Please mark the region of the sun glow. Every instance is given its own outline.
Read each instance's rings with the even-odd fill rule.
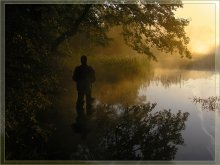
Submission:
[[[190,23],[186,28],[186,32],[187,34],[190,38],[189,48],[191,51],[193,53],[202,55],[210,53],[215,48],[216,44],[216,25],[215,21],[216,17],[216,4],[211,1],[201,1],[201,3],[194,3],[190,1],[183,1],[183,8],[178,9],[175,16],[185,18],[191,20]]]
[[[206,54],[212,51],[213,50],[213,46],[212,48],[213,45],[209,45],[205,43],[199,42],[195,42],[197,43],[191,43],[190,46],[191,47],[189,47],[193,54],[195,53],[196,54],[202,54],[200,55]]]

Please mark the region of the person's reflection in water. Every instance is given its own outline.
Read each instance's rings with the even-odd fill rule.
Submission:
[[[92,110],[92,96],[91,98],[92,83],[94,83],[96,79],[95,77],[95,73],[94,69],[90,66],[87,65],[87,58],[86,56],[82,56],[81,59],[81,65],[76,67],[73,74],[73,80],[76,81],[77,85],[78,96],[76,105],[76,109],[78,113],[79,116],[83,116],[84,114],[84,97],[86,97],[86,108],[87,114],[91,114]]]
[[[85,140],[87,136],[88,130],[89,132],[88,124],[88,120],[86,116],[78,115],[76,119],[76,122],[72,124],[72,129],[77,133],[81,134],[82,138],[83,139]]]

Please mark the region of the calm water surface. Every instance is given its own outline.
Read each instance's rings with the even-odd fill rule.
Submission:
[[[177,146],[178,150],[175,157],[176,160],[215,160],[215,112],[206,110],[202,110],[201,105],[193,103],[193,97],[207,98],[212,96],[216,96],[216,76],[214,72],[208,71],[173,70],[160,69],[156,69],[152,77],[145,82],[142,80],[141,82],[135,81],[125,82],[104,86],[105,92],[98,91],[104,95],[96,95],[104,102],[118,104],[123,103],[127,104],[131,103],[134,104],[151,102],[152,103],[157,103],[156,109],[153,111],[160,111],[166,109],[170,109],[172,113],[177,113],[179,109],[183,112],[188,112],[189,116],[186,122],[186,128],[181,132],[184,139],[184,145]],[[126,89],[126,86],[133,89]]]
[[[158,70],[156,78],[151,81],[150,85],[142,85],[139,90],[138,96],[146,98],[143,102],[157,102],[157,109],[171,109],[173,113],[177,110],[180,110],[184,112],[189,112],[189,117],[187,122],[186,120],[186,129],[182,132],[184,139],[185,146],[179,146],[175,159],[178,160],[215,160],[215,112],[208,111],[202,110],[201,105],[195,104],[193,103],[192,99],[194,96],[203,98],[207,98],[211,96],[216,96],[216,76],[213,72],[201,71],[162,71]],[[164,84],[164,81],[169,82]]]
[[[84,132],[71,131],[68,126],[73,120],[73,115],[75,120],[76,114],[74,109],[76,98],[75,86],[70,90],[60,102],[62,110],[65,105],[65,111],[61,111],[59,122],[60,128],[57,128],[57,135],[54,135],[54,140],[52,143],[52,150],[54,153],[57,149],[59,154],[51,156],[59,159],[88,160],[119,160],[124,159],[126,155],[129,160],[135,159],[154,160],[206,160],[210,161],[215,160],[215,111],[203,110],[200,104],[196,104],[192,101],[194,97],[207,98],[212,96],[216,96],[217,91],[219,87],[216,87],[216,76],[215,72],[205,71],[178,70],[155,69],[153,73],[148,73],[147,78],[137,79],[128,79],[111,82],[101,82],[97,80],[93,87],[93,94],[96,106],[101,104],[112,105],[116,112],[109,115],[106,114],[110,112],[107,107],[97,109],[97,113],[93,116],[89,125],[89,129],[84,129]],[[156,103],[156,107],[149,113],[163,112],[170,109],[170,114],[168,111],[158,116],[162,122],[162,126],[165,122],[169,125],[174,125],[166,129],[166,123],[164,128],[165,132],[161,131],[155,133],[143,131],[138,137],[134,136],[136,129],[131,128],[134,126],[140,128],[142,123],[135,123],[132,119],[132,115],[136,115],[134,110],[129,119],[131,121],[119,128],[121,135],[118,135],[119,145],[114,140],[114,134],[117,124],[122,124],[123,117],[117,117],[122,106],[127,107],[131,105],[139,105],[149,103]],[[144,128],[153,131],[157,128],[153,123],[158,121],[151,116],[150,119],[152,123]],[[177,129],[175,123],[180,124],[185,124],[185,129]],[[168,114],[175,115],[167,122]],[[185,121],[183,113],[190,113]],[[150,156],[142,158],[142,152]],[[62,141],[60,147],[53,145]],[[152,138],[150,143],[144,136]],[[168,137],[173,137],[174,141],[166,139]],[[135,150],[135,155],[127,156]],[[140,144],[146,148],[141,150]],[[179,117],[177,114],[180,109],[181,113]],[[106,109],[105,113],[101,113],[103,109]],[[171,136],[176,133],[178,137]],[[128,125],[132,122],[135,125]],[[171,129],[175,129],[174,133]],[[179,141],[183,140],[183,144]],[[63,158],[59,156],[63,154]],[[173,146],[170,149],[169,145]],[[121,145],[124,141],[126,143]],[[73,97],[73,91],[75,92]]]

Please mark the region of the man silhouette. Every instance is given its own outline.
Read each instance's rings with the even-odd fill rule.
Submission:
[[[92,83],[94,83],[96,79],[95,77],[95,73],[94,69],[90,66],[87,65],[87,57],[83,55],[82,57],[81,55],[81,65],[76,67],[73,74],[73,80],[76,81],[77,85],[78,96],[76,104],[76,109],[78,113],[78,115],[84,115],[84,107],[83,109],[84,103],[84,97],[86,97],[86,106],[87,114],[91,114],[92,108],[92,100],[91,95]]]

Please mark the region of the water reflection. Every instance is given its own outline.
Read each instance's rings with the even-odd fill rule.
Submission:
[[[197,108],[189,98],[196,96],[203,98],[207,98],[207,96],[212,96],[216,93],[215,84],[215,80],[213,72],[198,71],[168,70],[156,70],[145,77],[134,79],[127,77],[116,82],[111,82],[105,81],[96,83],[94,90],[94,97],[106,105],[99,105],[96,109],[96,113],[89,118],[87,117],[77,120],[73,128],[75,141],[70,150],[72,151],[71,159],[76,160],[121,160],[125,159],[160,160],[213,160],[215,157],[215,137],[215,121],[215,117],[213,113],[196,111]],[[130,115],[128,125],[124,124],[122,119],[125,109],[132,105],[139,105],[142,110],[142,103],[153,102],[157,102],[157,109],[144,115],[151,121],[148,125],[139,121],[134,122],[132,118],[136,114]],[[168,135],[163,135],[161,130],[157,130],[156,116],[155,111],[162,112],[161,121],[165,123],[166,115],[171,114],[175,116],[168,123],[175,126],[175,120],[186,125],[186,130],[181,132],[184,128],[179,130],[177,137],[168,137],[173,140],[162,141]],[[183,119],[181,122],[181,117],[185,112],[191,113],[189,120]],[[166,131],[174,136],[172,129],[163,127]],[[177,116],[177,109],[181,109],[181,113],[180,117]],[[166,111],[158,111],[164,109],[172,109],[172,112]],[[149,130],[156,130],[159,132],[153,134]],[[147,129],[144,131],[140,131],[140,128]],[[133,139],[138,139],[135,143]],[[186,145],[183,146],[183,140]],[[117,142],[114,137],[118,139]],[[121,127],[118,126],[122,123]],[[129,118],[127,116],[123,118]],[[114,130],[120,130],[116,132]]]
[[[204,110],[211,111],[215,111],[219,109],[220,107],[220,97],[214,96],[213,96],[206,98],[202,98],[194,96],[192,100],[194,102],[192,103],[199,104],[201,105],[201,109]]]
[[[181,70],[175,69],[171,70],[167,69],[159,69],[159,68],[154,70],[154,74],[153,78],[150,79],[151,84],[147,83],[143,85],[148,86],[152,84],[153,83],[157,85],[157,86],[161,85],[165,88],[169,88],[173,85],[179,85],[180,88],[185,85],[187,85],[187,81],[201,79],[210,79],[210,78],[214,73],[215,72],[207,71],[196,71],[190,70],[192,71],[185,70]]]
[[[97,105],[92,116],[89,117],[77,118],[76,122],[73,126],[74,131],[81,134],[82,138],[77,147],[74,146],[74,151],[71,155],[71,159],[78,160],[174,160],[177,150],[177,145],[184,145],[184,140],[181,133],[185,128],[185,123],[189,115],[187,112],[184,113],[180,111],[174,114],[169,110],[165,110],[154,112],[156,104],[147,103],[147,104],[129,106],[117,105]]]
[[[119,104],[117,103],[126,104],[131,104],[129,105],[141,103],[140,102],[140,98],[142,100],[139,96],[139,90],[144,87],[144,88],[148,88],[155,85],[156,86],[161,86],[164,88],[168,89],[172,87],[174,85],[178,86],[178,88],[186,87],[191,88],[195,88],[192,90],[197,90],[196,87],[198,85],[202,85],[203,80],[208,80],[213,77],[214,72],[200,71],[196,71],[180,70],[176,69],[172,70],[164,69],[156,69],[154,70],[148,71],[147,70],[145,75],[141,77],[131,78],[128,75],[127,77],[116,82],[110,82],[106,80],[107,81],[101,82],[97,82],[94,87],[95,94],[94,92],[95,98],[96,98],[108,104]],[[196,83],[191,84],[189,83],[193,80],[197,80],[195,82],[200,84],[194,84]],[[193,96],[188,96],[191,97]]]
[[[180,146],[176,155],[176,160],[215,160],[215,113],[211,112],[200,111],[196,110],[201,106],[195,106],[190,98],[197,96],[201,98],[207,98],[207,96],[213,96],[216,94],[215,81],[215,75],[213,72],[197,71],[184,71],[172,70],[169,72],[165,70],[157,74],[158,77],[165,77],[166,75],[165,81],[167,78],[170,85],[164,85],[163,81],[158,80],[158,84],[154,80],[150,85],[142,86],[139,91],[139,96],[146,97],[145,102],[151,101],[152,102],[157,102],[157,106],[160,109],[164,108],[168,109],[172,109],[173,113],[176,109],[180,109],[184,112],[190,112],[190,119],[186,123],[187,129],[183,133],[184,140],[186,144],[184,147]],[[175,75],[181,75],[181,79],[178,84],[178,78],[175,78]]]

